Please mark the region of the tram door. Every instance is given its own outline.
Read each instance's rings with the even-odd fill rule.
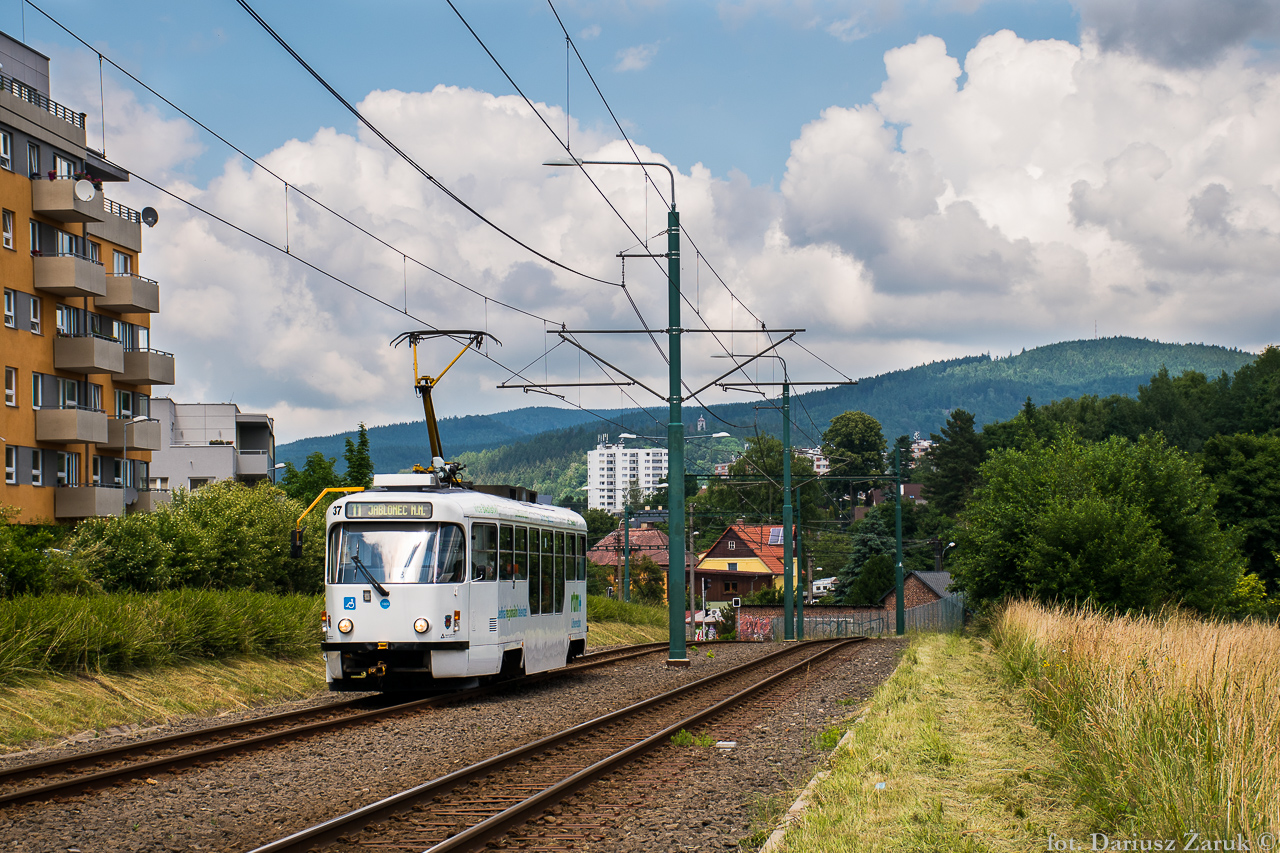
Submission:
[[[471,525],[470,613],[470,639],[473,646],[499,642],[498,548],[499,533],[497,524],[476,522]]]

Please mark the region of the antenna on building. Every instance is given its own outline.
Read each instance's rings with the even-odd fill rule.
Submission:
[[[74,191],[76,198],[83,202],[88,202],[93,200],[97,192],[92,182],[82,179],[76,181],[74,185]]]
[[[149,227],[154,227],[158,221],[158,213],[153,207],[145,207],[141,212],[141,220]]]

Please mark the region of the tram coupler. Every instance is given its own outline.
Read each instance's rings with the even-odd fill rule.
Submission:
[[[367,674],[376,677],[382,677],[386,675],[386,663],[380,661],[377,665],[367,668]]]

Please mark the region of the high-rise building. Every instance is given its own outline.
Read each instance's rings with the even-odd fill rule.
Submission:
[[[616,444],[608,444],[608,436],[601,436],[596,449],[588,452],[587,506],[619,514],[626,504],[630,490],[634,484],[644,496],[656,491],[660,482],[666,479],[669,452],[662,448],[650,449],[628,448],[620,441]]]
[[[65,520],[149,510],[164,495],[148,489],[150,452],[160,447],[160,424],[150,417],[151,386],[174,383],[174,356],[151,348],[151,319],[159,310],[159,284],[138,274],[143,215],[106,198],[102,187],[129,180],[129,175],[86,145],[86,115],[50,99],[49,58],[0,32],[0,281],[3,285],[4,313],[0,336],[0,356],[5,372],[5,395],[0,422],[5,468],[0,504],[18,507],[18,521]]]

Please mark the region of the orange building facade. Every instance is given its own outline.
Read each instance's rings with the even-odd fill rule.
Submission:
[[[0,439],[5,463],[0,505],[16,507],[21,523],[62,521],[148,510],[167,493],[149,491],[150,451],[160,448],[160,423],[149,416],[152,387],[174,383],[174,356],[150,347],[151,321],[159,310],[159,284],[138,274],[143,214],[106,199],[104,189],[130,176],[86,145],[85,116],[49,98],[49,59],[0,32],[0,279],[4,294],[3,324],[0,328],[0,357],[5,373],[4,400],[0,410]]]

